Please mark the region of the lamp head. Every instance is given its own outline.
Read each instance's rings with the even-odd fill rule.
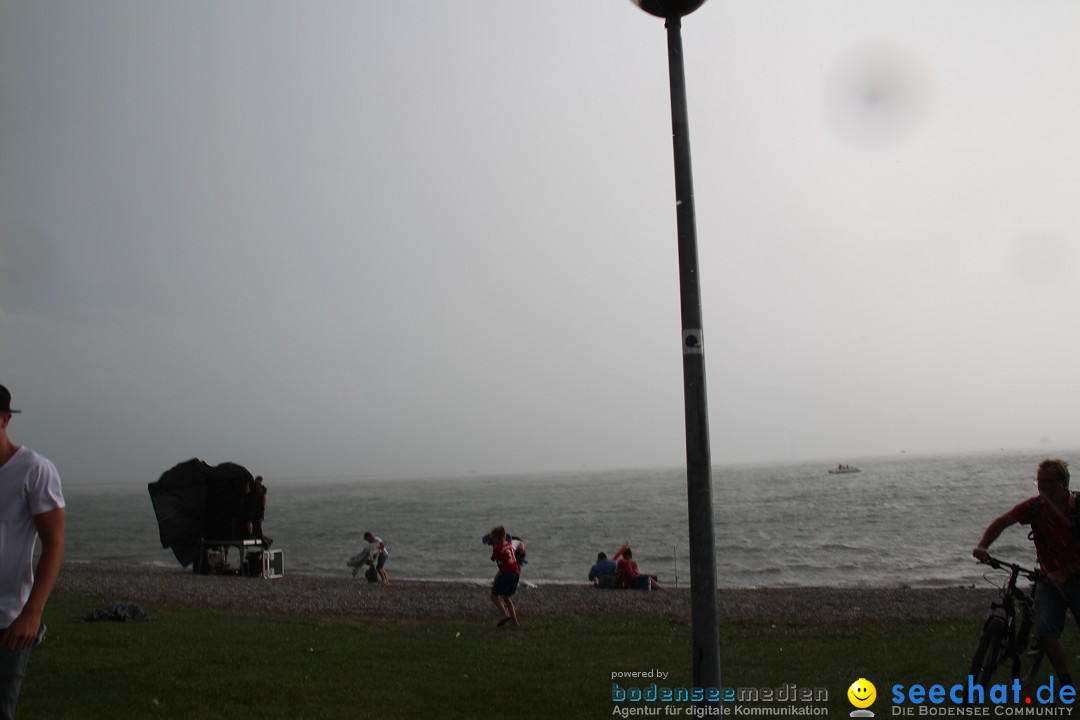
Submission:
[[[705,0],[630,0],[636,5],[646,12],[658,17],[667,18],[674,16],[686,16],[704,4]]]

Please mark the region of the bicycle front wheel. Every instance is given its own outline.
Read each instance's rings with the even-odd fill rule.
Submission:
[[[1004,618],[995,616],[988,619],[978,643],[971,667],[970,674],[978,685],[986,687],[990,684],[990,680],[1006,653],[1007,635],[1007,628]]]
[[[1021,624],[1016,641],[1017,652],[1013,661],[1012,674],[1013,678],[1020,679],[1021,683],[1025,685],[1030,684],[1035,678],[1043,657],[1043,651],[1037,639],[1033,635],[1033,622],[1028,615]]]

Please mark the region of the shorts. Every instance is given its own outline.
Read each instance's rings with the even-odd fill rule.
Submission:
[[[651,588],[651,581],[655,579],[656,576],[644,574],[638,574],[633,577],[631,585],[631,589],[650,590]]]
[[[382,569],[385,565],[388,558],[388,554],[380,554],[376,562],[376,569]]]
[[[519,584],[520,574],[516,572],[508,571],[500,573],[496,576],[493,583],[491,592],[492,596],[505,597],[510,597],[514,595]]]
[[[1080,625],[1080,579],[1074,578],[1067,581],[1061,591],[1049,581],[1040,583],[1036,588],[1034,614],[1035,629],[1037,637],[1059,638],[1064,630],[1067,609],[1071,610],[1079,628]]]

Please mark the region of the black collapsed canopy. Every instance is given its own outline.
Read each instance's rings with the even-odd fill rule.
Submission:
[[[157,519],[162,547],[171,548],[178,561],[186,567],[196,560],[200,551],[200,539],[229,540],[242,538],[244,534],[244,487],[255,480],[247,468],[228,462],[213,467],[198,459],[192,459],[167,470],[158,481],[147,485]]]

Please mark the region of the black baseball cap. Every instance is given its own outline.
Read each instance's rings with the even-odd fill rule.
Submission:
[[[19,413],[22,411],[20,410],[10,408],[11,395],[7,388],[0,384],[0,414],[5,413]]]

